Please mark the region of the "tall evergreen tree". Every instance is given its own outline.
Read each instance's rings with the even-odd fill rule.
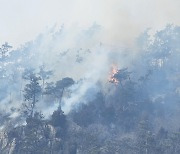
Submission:
[[[24,92],[24,98],[25,102],[26,102],[30,103],[27,105],[26,103],[25,106],[27,110],[26,111],[29,116],[32,117],[34,116],[35,107],[37,102],[38,102],[38,96],[40,95],[41,91],[41,86],[39,84],[39,80],[41,80],[39,76],[38,78],[34,73],[31,73],[27,79],[29,82],[29,83],[25,85]]]

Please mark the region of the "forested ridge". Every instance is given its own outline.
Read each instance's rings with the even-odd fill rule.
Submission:
[[[3,154],[180,154],[180,47],[180,26],[168,25],[163,29],[158,31],[152,36],[148,30],[141,34],[136,41],[136,56],[133,55],[132,49],[115,49],[105,52],[110,49],[100,42],[96,47],[89,49],[80,46],[77,48],[70,48],[59,50],[54,44],[61,46],[65,33],[62,26],[57,32],[50,32],[47,34],[41,34],[33,41],[27,43],[16,49],[7,43],[2,44],[0,51],[0,153]],[[81,32],[81,36],[88,36],[87,42],[100,30],[100,26],[94,25],[82,34]],[[83,72],[87,67],[88,73],[84,75]],[[42,46],[49,41],[49,46]],[[120,55],[115,50],[122,50]],[[107,58],[108,63],[101,60]],[[98,66],[97,61],[102,64]],[[54,55],[53,49],[57,54]]]

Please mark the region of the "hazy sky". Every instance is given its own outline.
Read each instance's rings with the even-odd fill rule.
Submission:
[[[0,43],[7,41],[14,46],[16,46],[32,39],[39,33],[43,31],[48,27],[52,26],[56,23],[60,25],[63,24],[67,27],[79,26],[83,29],[89,27],[95,22],[103,26],[104,30],[104,39],[111,44],[115,44],[119,42],[126,42],[135,38],[141,32],[145,29],[149,27],[159,29],[169,23],[180,25],[180,17],[179,19],[180,11],[180,0],[0,0]]]

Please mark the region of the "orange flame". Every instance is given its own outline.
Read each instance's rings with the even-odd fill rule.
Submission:
[[[114,77],[118,72],[118,69],[116,65],[113,65],[111,70],[109,80],[108,78],[109,82],[117,84],[120,82]]]

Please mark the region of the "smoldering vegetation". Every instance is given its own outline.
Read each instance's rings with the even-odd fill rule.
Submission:
[[[102,27],[94,23],[89,29],[82,31],[70,32],[63,26],[59,29],[53,28],[45,33],[41,34],[34,40],[23,45],[17,49],[13,49],[8,43],[3,44],[0,49],[0,116],[0,153],[5,154],[172,154],[180,154],[180,123],[179,119],[180,115],[180,26],[169,25],[157,32],[152,36],[148,30],[138,37],[136,49],[115,47],[109,46],[98,40],[98,35],[101,31]]]

